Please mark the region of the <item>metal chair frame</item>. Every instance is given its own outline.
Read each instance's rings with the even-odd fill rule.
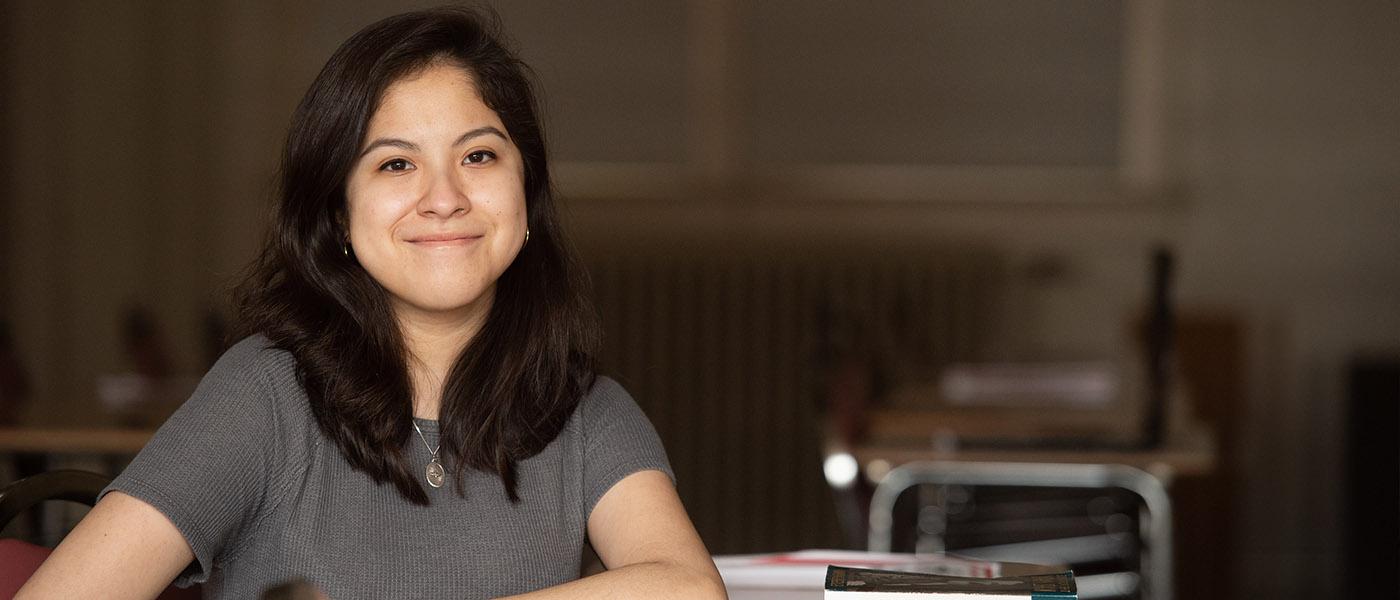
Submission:
[[[926,484],[941,485],[1045,487],[1072,488],[1118,488],[1132,492],[1142,499],[1148,517],[1143,539],[1147,554],[1143,591],[1147,600],[1170,600],[1173,596],[1172,582],[1173,574],[1172,512],[1170,499],[1162,479],[1146,471],[1126,465],[1098,464],[958,462],[954,461],[922,461],[907,463],[889,471],[876,487],[871,498],[869,516],[868,550],[875,552],[890,552],[892,542],[893,514],[897,498],[910,487]]]

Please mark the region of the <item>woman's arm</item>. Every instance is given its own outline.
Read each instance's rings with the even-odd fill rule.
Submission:
[[[183,536],[171,521],[149,504],[115,490],[104,496],[97,504],[65,538],[16,596],[17,600],[57,598],[156,598],[193,559],[193,553]]]
[[[617,483],[598,501],[587,523],[589,539],[608,571],[562,585],[514,597],[520,600],[541,600],[573,598],[607,598],[726,599],[723,583],[710,556],[692,525],[669,478],[660,471],[648,470],[632,474]]]

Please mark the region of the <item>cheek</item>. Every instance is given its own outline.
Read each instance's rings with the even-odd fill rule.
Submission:
[[[518,181],[502,183],[495,188],[491,197],[494,199],[490,211],[501,223],[514,227],[524,228],[526,224],[526,205],[522,183]]]
[[[349,223],[351,232],[357,232],[363,235],[380,228],[384,220],[383,208],[371,205],[354,207],[350,211]]]
[[[366,220],[369,216],[369,203],[365,201],[365,191],[359,186],[348,184],[346,190],[344,223],[346,231],[352,238],[352,243],[356,232],[364,229]]]
[[[374,216],[366,213],[369,211],[351,209],[349,212],[347,232],[350,244],[356,249],[357,253],[363,254],[368,249],[369,243],[372,238],[371,233],[373,228],[370,223]]]
[[[357,238],[363,243],[371,243],[382,234],[388,233],[402,214],[402,196],[388,193],[375,193],[375,190],[362,188],[347,194],[347,228],[354,242]]]

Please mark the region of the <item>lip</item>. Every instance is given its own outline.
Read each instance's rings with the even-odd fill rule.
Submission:
[[[407,239],[408,242],[416,245],[427,246],[452,246],[469,244],[484,237],[484,234],[444,233],[435,233],[416,236]]]

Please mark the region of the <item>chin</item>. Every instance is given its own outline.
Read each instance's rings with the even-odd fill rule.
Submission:
[[[406,298],[404,303],[417,312],[445,316],[457,314],[464,315],[470,315],[484,308],[489,306],[490,296],[475,290],[464,290],[460,293],[445,294],[428,297]]]

